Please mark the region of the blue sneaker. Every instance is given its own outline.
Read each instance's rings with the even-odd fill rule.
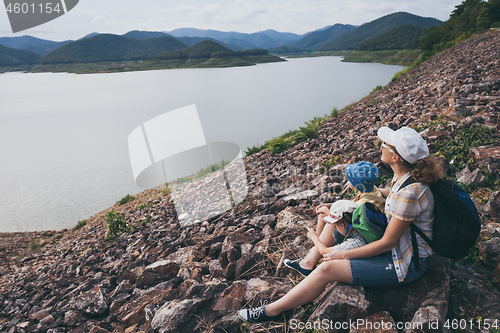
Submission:
[[[300,268],[299,262],[303,259],[299,259],[293,260],[285,259],[283,263],[284,263],[284,265],[290,268],[295,270],[305,277],[309,275],[312,271],[311,269],[305,269],[301,267]]]
[[[266,300],[263,304],[261,300],[261,305],[255,308],[243,309],[238,312],[238,315],[240,319],[248,323],[254,324],[271,321],[278,321],[282,320],[280,315],[272,317],[268,316],[266,312],[265,307],[268,303]]]

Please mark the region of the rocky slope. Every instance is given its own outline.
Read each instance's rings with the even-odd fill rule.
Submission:
[[[90,218],[82,229],[43,233],[0,234],[0,332],[242,332],[288,332],[290,323],[274,323],[249,327],[234,319],[234,314],[240,308],[274,300],[288,291],[301,278],[282,265],[283,259],[303,256],[312,244],[305,236],[305,226],[314,224],[313,206],[322,202],[332,202],[346,184],[341,172],[345,164],[365,160],[379,163],[380,151],[377,147],[376,130],[381,126],[411,126],[421,128],[434,150],[451,140],[456,127],[487,128],[488,145],[479,144],[465,148],[470,155],[469,168],[451,163],[451,168],[460,168],[464,183],[478,183],[473,189],[483,220],[480,249],[482,256],[470,257],[471,261],[482,259],[483,263],[455,262],[436,257],[422,279],[407,287],[371,289],[332,283],[316,302],[286,313],[287,319],[316,321],[326,319],[341,323],[363,317],[369,322],[440,322],[439,331],[446,331],[446,319],[500,319],[498,282],[500,251],[500,194],[480,184],[495,184],[500,170],[500,91],[500,32],[492,32],[474,38],[445,51],[402,75],[394,82],[365,98],[323,124],[318,136],[276,155],[263,151],[244,159],[250,192],[246,200],[232,210],[205,221],[197,221],[184,228],[180,226],[170,194],[154,189],[140,193],[131,203],[112,207]],[[135,229],[109,242],[101,240],[105,235],[104,214],[111,210],[121,212]],[[350,331],[340,326],[330,331]],[[44,246],[37,251],[36,243]],[[379,164],[385,174],[389,171]],[[480,331],[476,326],[469,331]],[[350,332],[367,332],[360,329]]]

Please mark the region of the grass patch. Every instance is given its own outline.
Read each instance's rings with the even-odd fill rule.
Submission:
[[[289,148],[297,144],[312,138],[316,138],[322,124],[329,118],[337,117],[340,112],[335,106],[330,113],[323,116],[316,116],[312,119],[304,123],[305,125],[296,130],[291,130],[280,136],[272,139],[261,145],[255,145],[246,149],[245,153],[246,157],[259,152],[267,148],[271,154],[275,154],[280,153]]]
[[[384,64],[393,65],[410,66],[420,55],[420,50],[383,50],[381,51],[355,51],[341,61],[346,62],[371,63],[375,62]]]
[[[134,200],[134,196],[132,196],[128,194],[127,195],[118,201],[117,202],[118,205],[123,205],[130,202]]]
[[[35,252],[41,249],[42,247],[42,245],[38,244],[35,239],[32,239],[29,245],[29,253]]]
[[[111,241],[115,239],[123,233],[133,231],[134,228],[125,221],[125,215],[114,211],[110,211],[105,214],[104,219],[106,226],[107,231],[104,240],[107,241]]]
[[[82,220],[80,221],[79,221],[75,227],[72,229],[77,230],[83,228],[87,223],[87,221],[86,220]]]
[[[149,216],[147,217],[143,220],[142,220],[140,224],[144,227],[147,226],[148,222],[149,223],[151,219]]]

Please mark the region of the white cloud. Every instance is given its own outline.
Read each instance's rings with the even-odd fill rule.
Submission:
[[[100,23],[104,22],[106,19],[106,17],[102,15],[95,17],[92,22],[93,24]]]

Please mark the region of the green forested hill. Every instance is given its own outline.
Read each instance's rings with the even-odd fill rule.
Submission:
[[[330,43],[340,38],[356,28],[355,26],[350,25],[338,24],[333,25],[333,26],[323,30],[317,31],[310,33],[298,40],[290,42],[287,46],[292,48],[309,51],[313,51],[319,48],[322,44]]]
[[[36,63],[41,57],[41,56],[32,52],[24,50],[20,50],[11,48],[1,45],[0,46],[0,66],[11,66],[28,65],[32,65]]]
[[[93,37],[79,40],[65,45],[53,51],[39,61],[38,64],[54,64],[77,63],[84,63],[110,61],[139,60],[143,60],[153,55],[169,51],[184,49],[187,45],[170,36],[151,38],[141,40],[110,34],[101,34]]]
[[[366,40],[355,48],[356,51],[371,51],[404,49],[409,50],[417,49],[419,46],[421,38],[425,33],[426,29],[411,25],[404,25],[392,29],[386,32]]]
[[[432,26],[438,26],[442,24],[442,22],[433,18],[426,18],[403,12],[399,12],[384,16],[371,22],[364,24],[348,33],[348,34],[330,43],[322,45],[318,50],[321,51],[330,51],[353,50],[364,41],[388,31],[394,28],[404,25],[414,25],[426,29]]]
[[[456,43],[464,40],[476,33],[481,33],[491,28],[500,28],[500,0],[491,0],[487,1],[479,0],[464,0],[461,4],[456,6],[449,19],[438,27],[431,27],[422,38],[420,47],[426,54],[426,58],[448,47],[452,46]]]
[[[159,37],[168,36],[168,35],[162,32],[144,31],[132,30],[134,31],[130,31],[123,35],[122,36],[130,38],[141,39],[145,39]]]
[[[246,55],[263,55],[267,54],[267,51],[262,49],[256,49],[244,51],[233,51],[215,42],[208,40],[204,40],[196,44],[183,50],[166,52],[152,56],[148,59],[157,60],[180,59],[220,58]]]

